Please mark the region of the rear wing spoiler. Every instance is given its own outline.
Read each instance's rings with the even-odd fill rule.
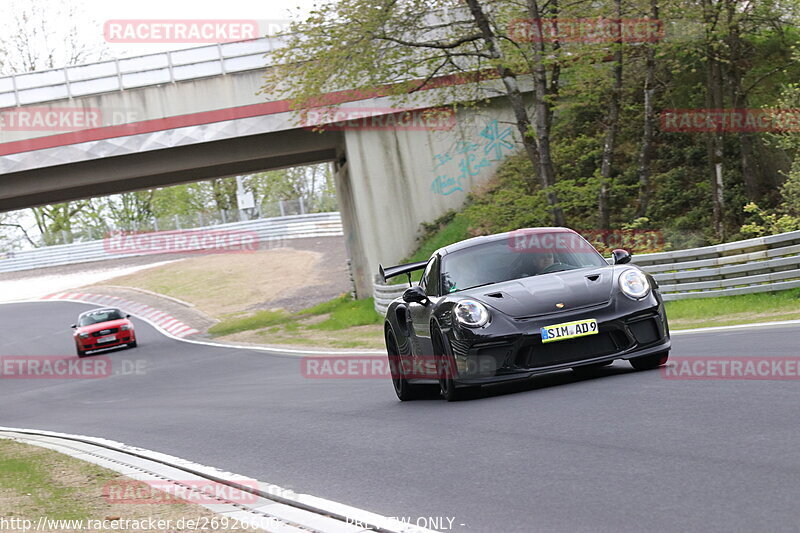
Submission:
[[[384,283],[388,279],[405,273],[408,276],[409,284],[411,284],[411,272],[424,269],[428,262],[427,260],[423,261],[405,264],[385,268],[381,265],[379,265],[379,273]]]

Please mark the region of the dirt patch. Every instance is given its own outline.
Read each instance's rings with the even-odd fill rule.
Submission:
[[[315,347],[342,349],[351,348],[385,350],[383,335],[383,326],[379,324],[352,327],[342,330],[331,331],[321,330],[309,330],[305,329],[296,331],[284,326],[278,326],[242,332],[216,338],[216,340],[247,344],[272,345],[294,348]]]
[[[294,312],[334,298],[351,290],[343,239],[339,237],[288,240],[283,247],[254,253],[205,255],[186,258],[182,260],[102,282],[103,294],[118,295],[109,286],[119,286],[146,290],[176,298],[194,304],[197,310],[211,317],[217,318],[260,310],[281,308]],[[206,330],[207,324],[196,324],[186,322],[199,330]],[[153,307],[162,308],[149,302]]]
[[[239,312],[268,308],[276,300],[290,297],[292,293],[302,290],[310,290],[323,283],[316,267],[322,259],[321,254],[303,250],[279,249],[246,254],[219,254],[192,258],[114,279],[112,284],[141,288],[190,302],[207,315],[218,317]]]

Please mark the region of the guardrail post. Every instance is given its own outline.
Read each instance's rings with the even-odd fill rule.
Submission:
[[[119,65],[119,59],[115,57],[114,63],[115,61],[116,74],[118,83],[119,91],[123,91],[123,87],[122,76]]]
[[[12,73],[11,77],[12,87],[14,94],[15,100],[15,104],[18,108],[21,105],[20,102],[19,94],[16,81],[16,75]]]
[[[167,53],[168,68],[170,77],[170,81],[173,83],[177,82],[176,81],[174,77],[173,65],[172,61],[171,52],[167,50],[166,55]]]
[[[221,71],[223,75],[226,75],[227,73],[224,62],[224,57],[221,43],[217,43],[217,46],[220,64]]]
[[[63,70],[66,88],[67,90],[67,94],[69,99],[72,99],[71,88],[70,82],[68,74],[68,67],[64,67]]]

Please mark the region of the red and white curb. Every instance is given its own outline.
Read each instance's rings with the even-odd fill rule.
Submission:
[[[181,338],[200,333],[200,332],[175,318],[167,313],[147,305],[113,296],[79,292],[60,292],[41,297],[40,300],[83,302],[118,308],[130,314],[143,319],[160,329],[175,337]]]

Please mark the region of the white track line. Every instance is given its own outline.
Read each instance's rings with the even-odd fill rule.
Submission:
[[[748,329],[756,327],[770,327],[796,325],[800,324],[800,320],[789,320],[785,321],[779,321],[755,323],[731,325],[727,326],[717,326],[701,328],[688,329],[671,331],[671,335],[685,334],[704,333],[719,331],[742,329]]]

